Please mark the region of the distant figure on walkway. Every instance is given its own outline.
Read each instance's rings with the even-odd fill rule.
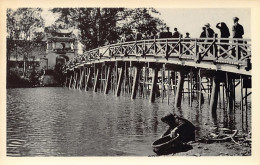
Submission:
[[[135,39],[136,41],[141,40],[142,40],[142,34],[138,31],[140,30],[136,29],[134,30],[135,34]]]
[[[234,24],[232,28],[233,34],[233,38],[235,38],[239,39],[243,38],[244,32],[243,26],[238,23],[239,19],[238,17],[235,17],[233,18]],[[241,49],[242,48],[238,47],[238,59],[242,58],[241,57]],[[234,57],[235,55],[236,57],[235,53],[236,53],[234,49],[232,53]],[[243,43],[243,41],[238,41],[238,43]],[[234,42],[236,42],[235,40]]]
[[[206,38],[206,27],[204,25],[202,28],[202,31],[200,35],[200,38]]]
[[[163,122],[169,125],[169,127],[167,131],[161,136],[163,137],[169,135],[173,138],[177,135],[175,134],[179,134],[179,135],[181,142],[185,143],[190,141],[194,141],[195,139],[195,127],[191,122],[186,119],[180,117],[174,114],[171,113],[161,118],[162,122]]]
[[[182,36],[180,33],[179,33],[177,28],[174,28],[174,32],[173,33],[172,38],[176,38],[174,39],[179,38]],[[174,51],[178,51],[176,53],[182,54],[181,53],[181,49],[182,49],[181,45],[177,45],[179,46],[176,46]],[[174,47],[176,44],[173,44]],[[176,43],[176,40],[175,41]]]
[[[172,36],[173,38],[177,38],[181,37],[181,34],[179,33],[177,28],[174,28],[174,31]]]
[[[206,37],[209,38],[213,38],[215,33],[213,29],[210,28],[210,24],[208,22],[206,25],[205,23],[206,31]]]
[[[233,38],[243,38],[244,32],[243,26],[238,23],[239,19],[238,17],[235,17],[233,18],[234,24],[232,28],[233,34]]]
[[[219,22],[221,23],[217,23],[216,28],[218,28],[220,30],[220,34],[221,32],[220,38],[229,38],[230,34],[229,29],[225,23],[223,22]],[[228,49],[229,45],[227,44],[221,44],[221,47],[226,50]],[[223,39],[219,41],[222,43],[227,43],[230,41],[228,40],[223,40]],[[221,48],[219,51],[220,55],[221,54],[224,52]],[[227,53],[225,53],[221,56],[225,58],[227,55]]]
[[[155,29],[154,31],[153,29],[151,39],[158,39],[157,33]]]
[[[163,28],[160,28],[160,31],[158,35],[159,38],[165,38],[165,33]]]
[[[206,30],[206,38],[207,38],[213,38],[215,34],[214,30],[210,28],[210,24],[208,23],[205,24]],[[213,56],[213,50],[215,49],[216,50],[214,46],[215,45],[212,45],[209,51]],[[209,39],[206,41],[209,42],[213,42],[213,40]],[[210,47],[210,43],[208,43],[207,45],[206,43],[206,47],[207,49],[209,45]]]
[[[221,23],[217,23],[216,28],[218,28],[219,29],[221,34],[220,37],[223,38],[229,38],[230,34],[229,29],[225,23],[223,22],[219,22]]]
[[[165,28],[167,29],[167,32],[165,32],[165,38],[172,38],[172,34],[169,30],[169,27]]]
[[[190,35],[187,31],[185,38],[190,38]]]

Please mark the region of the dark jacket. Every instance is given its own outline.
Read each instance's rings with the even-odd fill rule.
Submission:
[[[243,26],[237,23],[238,24],[233,25],[232,29],[233,33],[233,38],[244,38],[242,36],[244,35],[244,31]]]

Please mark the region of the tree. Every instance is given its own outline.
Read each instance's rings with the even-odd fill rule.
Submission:
[[[128,33],[132,33],[132,30],[130,29],[137,29],[142,33],[149,37],[153,31],[158,31],[160,27],[165,26],[165,23],[161,20],[159,18],[152,16],[154,15],[158,15],[160,14],[156,9],[152,8],[137,8],[133,9],[125,9],[123,13],[122,14],[122,20],[125,20],[121,22],[122,29],[123,32]]]
[[[152,30],[157,30],[159,26],[163,26],[163,21],[158,18],[153,17],[152,15],[159,14],[159,12],[152,8],[138,8],[134,9],[120,8],[55,8],[50,11],[56,13],[60,13],[60,18],[56,21],[64,21],[67,25],[72,26],[80,30],[80,36],[79,40],[84,44],[86,49],[91,49],[96,48],[105,44],[109,44],[114,43],[119,39],[121,34],[126,33],[130,35],[133,34],[132,28],[137,28],[143,33],[147,35],[151,34]]]
[[[24,64],[24,69],[23,73],[25,74],[26,70],[26,62],[30,55],[32,51],[33,47],[31,40],[34,40],[37,36],[36,41],[39,37],[39,35],[37,29],[45,27],[44,26],[44,21],[42,17],[41,16],[42,9],[40,8],[19,8],[15,10],[11,9],[7,9],[7,38],[9,38],[7,41],[7,46],[10,47],[6,50],[14,50],[15,47],[16,52],[19,47],[23,49],[22,54],[18,54],[23,56]],[[7,54],[8,60],[11,53],[11,51],[7,51]],[[16,42],[17,40],[21,40],[21,39],[26,41],[22,42],[23,41]]]

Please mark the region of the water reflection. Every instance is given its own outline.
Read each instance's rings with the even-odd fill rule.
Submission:
[[[36,88],[24,89],[7,89],[7,156],[111,156],[134,155],[141,156],[154,155],[150,144],[164,132],[166,125],[160,120],[163,115],[168,112],[173,112],[191,121],[196,127],[196,137],[201,137],[214,127],[226,127],[232,129],[247,130],[251,130],[251,114],[250,105],[242,123],[241,114],[238,109],[231,114],[220,106],[215,115],[210,113],[208,99],[206,99],[200,110],[198,107],[197,100],[193,100],[192,106],[188,105],[189,100],[185,96],[181,108],[177,109],[173,108],[174,98],[170,96],[170,105],[166,101],[161,103],[161,99],[157,99],[155,103],[150,103],[145,99],[139,98],[132,100],[128,97],[115,97],[113,94],[105,95],[101,93],[86,92],[64,88]]]

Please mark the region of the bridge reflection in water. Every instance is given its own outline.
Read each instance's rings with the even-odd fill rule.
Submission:
[[[205,98],[209,99],[211,113],[216,115],[217,106],[220,102],[228,112],[233,112],[235,108],[236,99],[240,100],[241,119],[244,119],[243,115],[247,113],[251,92],[249,88],[251,88],[251,40],[247,39],[206,38],[201,39],[191,38],[182,38],[176,39],[170,38],[168,39],[160,39],[144,40],[114,44],[87,51],[82,55],[76,57],[67,63],[64,74],[66,78],[64,85],[70,88],[79,89],[87,91],[91,88],[95,92],[101,91],[105,94],[112,92],[117,96],[124,95],[130,95],[132,100],[139,96],[154,102],[159,95],[162,102],[174,102],[174,107],[181,107],[181,102],[184,95],[188,95],[189,101],[189,105],[192,106],[192,102],[197,101],[199,106],[204,103]]]

